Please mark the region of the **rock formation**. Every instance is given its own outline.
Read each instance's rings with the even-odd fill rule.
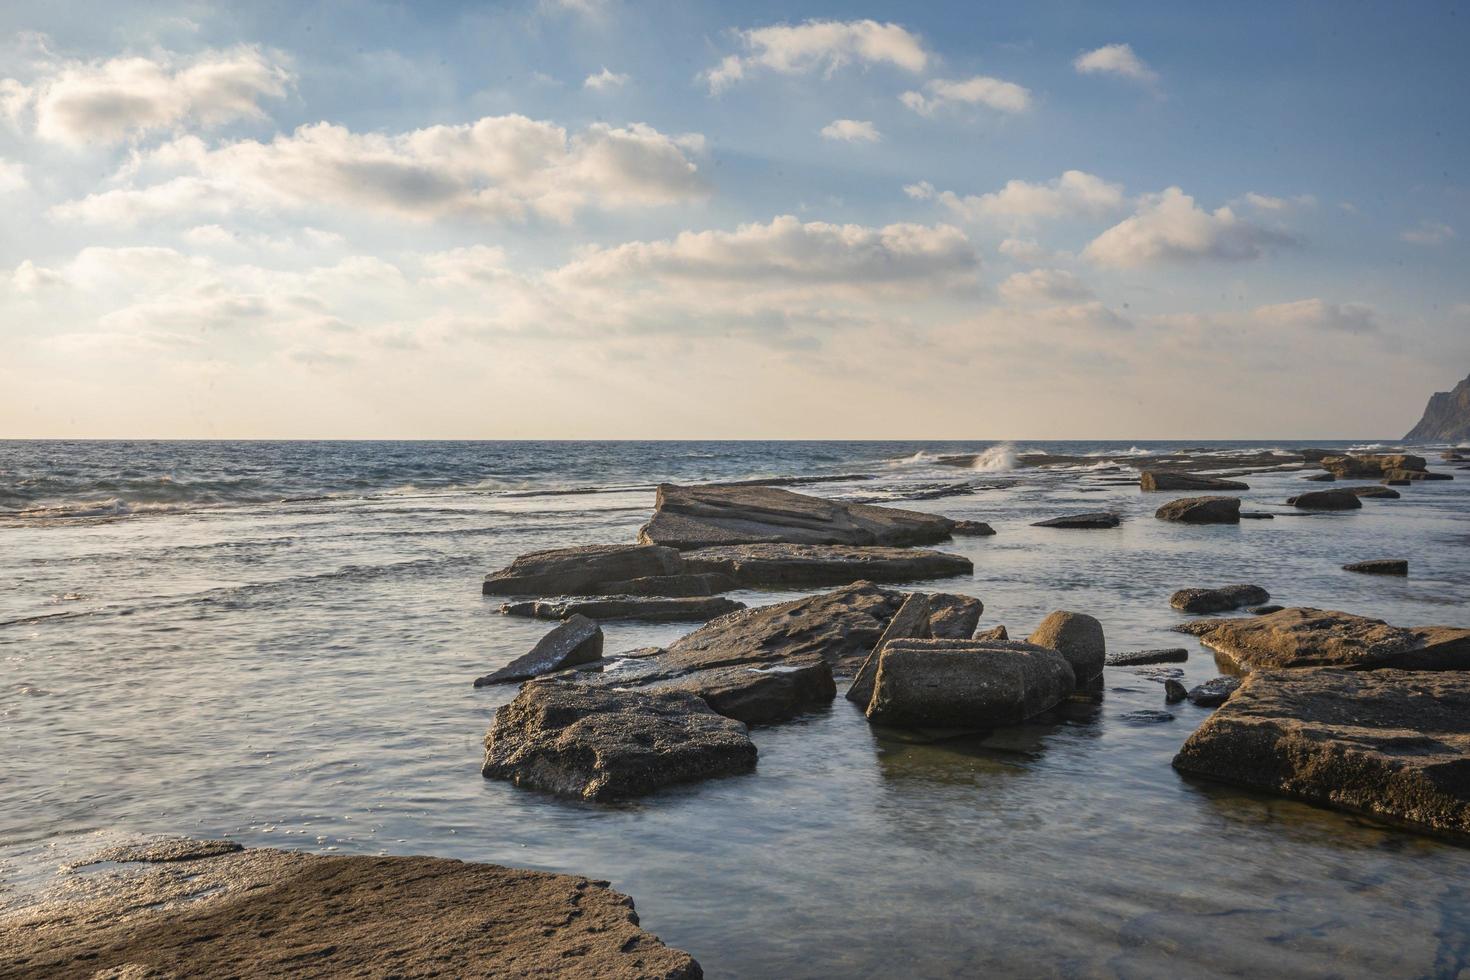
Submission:
[[[1413,443],[1436,442],[1459,442],[1470,440],[1470,376],[1456,384],[1451,391],[1434,393],[1430,398],[1420,422],[1404,436],[1404,441]]]

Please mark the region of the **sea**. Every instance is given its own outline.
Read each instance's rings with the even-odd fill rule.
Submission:
[[[1186,618],[1167,603],[1176,588],[1244,582],[1265,586],[1275,602],[1347,610],[1404,625],[1470,626],[1470,476],[1426,454],[1455,480],[1420,483],[1349,513],[1304,516],[1284,504],[1290,494],[1321,487],[1288,467],[1246,476],[1245,507],[1275,518],[1196,528],[1152,519],[1167,494],[1141,494],[1129,466],[1185,450],[1208,472],[1230,451],[1374,447],[1374,440],[1336,442],[358,442],[0,441],[0,904],[23,904],[62,862],[123,836],[184,834],[333,854],[427,854],[588,875],[634,896],[643,926],[699,959],[709,977],[1066,976],[1470,977],[1470,849],[1351,815],[1180,776],[1169,761],[1208,710],[1164,703],[1162,680],[1204,683],[1222,669],[1195,639],[1168,629]],[[504,616],[479,581],[523,552],[575,544],[631,542],[651,512],[657,483],[827,477],[792,489],[990,522],[997,534],[940,545],[973,560],[974,574],[921,585],[982,598],[983,623],[1023,637],[1052,609],[1086,612],[1103,622],[1109,651],[1187,646],[1190,660],[1173,668],[1108,669],[1102,694],[1031,724],[929,745],[880,734],[844,699],[791,723],[752,730],[760,758],[754,774],[670,789],[624,806],[575,803],[481,778],[482,736],[513,688],[473,688],[471,681],[529,650],[550,624]],[[694,625],[606,623],[608,651],[669,643]],[[1033,528],[1040,519],[1102,509],[1124,517],[1113,531]],[[1412,564],[1407,579],[1345,573],[1344,562],[1404,557]],[[752,606],[786,600],[796,591],[735,592]],[[1035,452],[1079,457],[1060,467],[1026,466]],[[943,465],[950,454],[975,454],[972,466]]]

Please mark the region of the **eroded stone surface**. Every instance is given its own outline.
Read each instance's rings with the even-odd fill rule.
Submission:
[[[1197,621],[1197,634],[1204,645],[1247,669],[1322,667],[1344,667],[1360,669],[1397,668],[1423,670],[1470,670],[1470,630],[1439,626],[1401,628],[1378,620],[1343,612],[1295,606],[1262,616]]]
[[[842,585],[859,581],[882,582],[902,582],[973,574],[973,562],[961,556],[930,550],[888,547],[790,544],[751,544],[700,548],[682,553],[685,567],[694,572],[722,575],[745,587],[797,586],[810,587]]]
[[[602,657],[604,635],[598,624],[585,616],[576,613],[542,637],[531,651],[501,668],[474,681],[474,687],[523,681],[574,666],[590,663]]]
[[[1177,610],[1193,613],[1206,613],[1226,611],[1267,602],[1271,595],[1259,586],[1247,584],[1236,584],[1210,589],[1194,588],[1176,591],[1170,598],[1170,605]]]
[[[1235,497],[1205,496],[1178,499],[1165,504],[1156,511],[1155,516],[1159,519],[1191,524],[1239,524],[1241,499]]]
[[[573,597],[505,603],[500,608],[501,614],[544,619],[567,619],[575,614],[597,620],[682,621],[704,621],[744,608],[746,604],[720,596],[670,597],[609,596],[605,597]]]
[[[886,645],[881,653],[873,696],[866,713],[873,723],[909,728],[980,728],[1016,724],[1050,709],[1070,693],[1076,682],[1070,666],[1057,650],[1028,643],[933,639],[929,640],[896,640]]]
[[[856,673],[846,695],[847,699],[865,708],[871,700],[880,652],[887,643],[899,639],[932,639],[931,624],[932,605],[930,596],[922,593],[913,593],[906,598]]]

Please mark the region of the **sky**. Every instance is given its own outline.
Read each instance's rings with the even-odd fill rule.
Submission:
[[[0,20],[0,438],[889,438],[980,439],[1397,438],[1416,422],[1429,395],[1470,374],[1470,7],[1451,3],[738,3],[563,0],[463,3],[11,0]]]

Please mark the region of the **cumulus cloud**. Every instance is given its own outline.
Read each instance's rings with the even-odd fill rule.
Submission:
[[[11,287],[17,292],[23,294],[31,294],[50,287],[62,285],[66,279],[59,271],[38,266],[30,260],[24,260],[16,268],[10,276]]]
[[[1101,47],[1078,56],[1073,63],[1075,70],[1082,74],[1112,74],[1138,82],[1151,83],[1157,81],[1158,75],[1137,56],[1129,44],[1117,43]]]
[[[1443,244],[1456,238],[1457,234],[1454,228],[1445,223],[1423,220],[1416,226],[1400,233],[1400,239],[1407,243],[1419,245],[1436,245]]]
[[[1355,334],[1377,333],[1382,328],[1377,312],[1372,306],[1360,302],[1334,303],[1318,298],[1311,298],[1297,301],[1258,307],[1250,314],[1256,321],[1265,326],[1280,329],[1314,329]]]
[[[1031,107],[1031,93],[1024,86],[988,76],[975,76],[964,80],[934,79],[925,84],[924,91],[908,91],[901,94],[900,99],[906,106],[922,115],[930,116],[946,106],[963,105],[980,105],[1008,114],[1024,113]]]
[[[912,199],[917,200],[928,200],[933,198],[936,192],[934,187],[929,181],[920,181],[915,183],[903,186],[903,190],[906,195]]]
[[[1239,261],[1258,258],[1268,246],[1293,244],[1296,239],[1284,232],[1267,228],[1241,218],[1228,206],[1208,212],[1198,207],[1193,198],[1177,187],[1170,187],[1161,193],[1142,196],[1135,214],[1105,231],[1090,243],[1084,251],[1083,256],[1101,265],[1133,267],[1161,260],[1215,259]]]
[[[589,75],[584,81],[583,87],[594,90],[602,90],[618,88],[626,84],[630,79],[629,74],[615,73],[604,66],[600,72]]]
[[[936,198],[957,215],[969,221],[997,220],[1022,224],[1044,219],[1103,216],[1119,208],[1124,202],[1123,186],[1082,171],[1068,170],[1057,178],[1041,184],[1017,179],[1009,181],[1001,190],[981,195],[960,196],[950,191],[940,192]]]
[[[434,126],[401,134],[359,133],[326,122],[305,126],[267,142],[243,140],[212,148],[192,136],[165,145],[142,157],[138,173],[176,174],[151,183],[112,189],[55,207],[57,217],[99,223],[126,223],[150,217],[220,215],[237,209],[274,210],[335,206],[424,221],[452,216],[473,220],[521,220],[531,213],[566,222],[582,207],[612,208],[672,203],[702,197],[708,188],[690,156],[704,148],[699,135],[669,136],[639,122],[620,128],[596,122],[575,135],[549,122],[512,115],[483,118],[470,124]]]
[[[852,142],[877,142],[881,140],[881,135],[872,122],[847,119],[838,119],[819,130],[822,137],[829,140]]]
[[[829,76],[848,63],[887,64],[916,73],[924,70],[930,58],[919,37],[896,24],[864,20],[845,22],[811,20],[799,25],[777,25],[738,32],[739,42],[748,53],[727,55],[718,65],[701,74],[712,93],[717,93],[757,71],[764,70],[790,75],[821,71]]]
[[[1033,239],[1024,239],[1012,237],[1003,240],[998,247],[998,252],[1015,263],[1037,265],[1047,262],[1075,258],[1070,253],[1048,249]]]
[[[224,51],[208,51],[189,57],[167,54],[154,57],[131,57],[97,61],[69,61],[52,63],[41,76],[27,83],[12,78],[0,82],[0,102],[15,121],[30,120],[39,138],[65,144],[114,143],[151,132],[184,128],[188,125],[213,127],[244,119],[264,119],[263,100],[284,98],[293,78],[288,70],[260,48],[244,46]]]
[[[1066,303],[1090,299],[1093,295],[1092,290],[1073,274],[1064,270],[1051,268],[1038,268],[1025,272],[1016,272],[1000,283],[998,290],[1001,297],[1008,302],[1018,304],[1045,303]]]

